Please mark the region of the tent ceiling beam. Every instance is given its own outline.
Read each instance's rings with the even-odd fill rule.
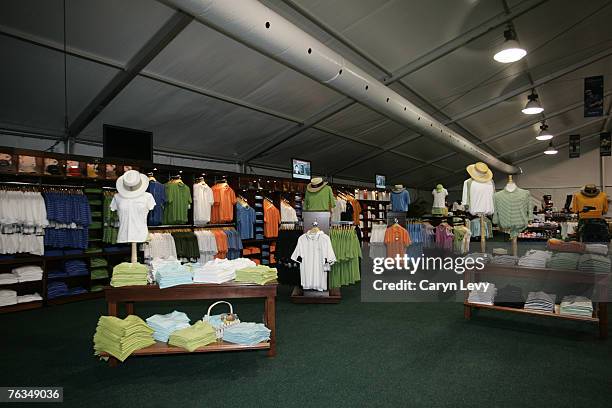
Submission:
[[[75,118],[68,128],[68,138],[75,139],[80,133],[140,72],[143,69],[194,19],[192,17],[177,10],[162,26],[143,46],[127,63],[123,69],[115,74],[115,75],[110,81]]]

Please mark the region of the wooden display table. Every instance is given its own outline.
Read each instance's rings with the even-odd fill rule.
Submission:
[[[466,282],[471,282],[485,280],[485,276],[500,276],[522,278],[544,278],[548,277],[559,282],[593,284],[600,299],[607,299],[608,288],[611,274],[569,270],[563,270],[544,268],[531,268],[518,266],[488,265],[481,271],[474,270],[465,272],[464,278]],[[606,339],[608,334],[608,315],[606,302],[593,302],[594,308],[592,316],[583,316],[563,314],[559,313],[559,304],[555,308],[555,312],[547,312],[492,305],[486,305],[468,302],[468,292],[464,304],[464,319],[471,319],[473,309],[484,309],[538,316],[594,323],[598,325],[600,339]]]
[[[274,357],[276,353],[275,304],[278,283],[274,282],[263,285],[228,282],[221,284],[194,284],[182,285],[161,289],[156,285],[151,285],[116,287],[105,287],[105,295],[108,305],[108,315],[118,317],[119,304],[125,304],[127,315],[134,314],[134,302],[201,300],[249,298],[265,298],[264,323],[270,330],[270,341],[250,346],[240,345],[221,342],[215,343],[199,348],[193,352],[211,352],[267,349],[269,357]],[[131,355],[152,355],[190,353],[182,348],[169,345],[165,343],[158,342],[151,346],[136,351]],[[110,355],[109,364],[114,367],[119,361]]]

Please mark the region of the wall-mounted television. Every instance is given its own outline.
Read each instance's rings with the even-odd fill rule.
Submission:
[[[153,133],[146,131],[104,124],[103,127],[103,158],[108,159],[135,160],[139,161],[153,162]]]
[[[376,188],[383,189],[387,188],[386,187],[386,179],[385,175],[376,174],[375,182]]]
[[[311,180],[311,162],[306,160],[296,159],[292,159],[292,177],[296,179]]]

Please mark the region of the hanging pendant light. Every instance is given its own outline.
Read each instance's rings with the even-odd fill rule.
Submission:
[[[553,138],[553,135],[548,130],[548,124],[547,126],[545,122],[542,122],[540,129],[541,129],[539,133],[536,137],[536,139],[540,141],[544,141],[549,140]]]
[[[544,109],[541,105],[538,99],[538,95],[532,90],[532,92],[528,97],[528,101],[525,107],[522,111],[523,113],[528,115],[532,115],[540,113],[544,111]]]
[[[551,141],[548,147],[544,152],[544,154],[549,155],[555,155],[559,152],[558,151],[553,145],[552,141]]]
[[[527,51],[521,47],[517,40],[516,41],[516,36],[512,28],[508,28],[504,33],[505,41],[493,58],[497,61],[503,63],[510,63],[518,61],[524,57],[527,53]]]

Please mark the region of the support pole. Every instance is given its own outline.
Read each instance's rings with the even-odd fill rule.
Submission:
[[[137,263],[137,243],[133,242],[131,244],[131,263]]]
[[[517,237],[513,237],[512,240],[512,252],[513,256],[517,257],[518,256],[518,252]]]
[[[486,252],[486,241],[485,234],[486,230],[485,221],[485,216],[484,214],[480,214],[480,227],[481,237],[480,241],[481,247],[481,252],[484,253]]]

